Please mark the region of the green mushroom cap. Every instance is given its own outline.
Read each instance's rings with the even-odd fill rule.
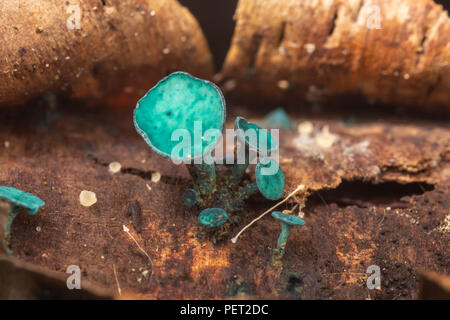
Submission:
[[[271,151],[275,151],[278,147],[276,142],[270,134],[269,132],[263,129],[257,125],[248,121],[242,117],[237,117],[235,121],[235,130],[237,130],[237,137],[241,142],[246,144],[249,147],[265,153],[270,153]]]
[[[196,190],[190,188],[190,189],[185,190],[182,196],[184,203],[188,206],[192,206],[197,203],[198,199],[199,201],[199,196]]]
[[[278,211],[271,212],[273,217],[281,222],[291,226],[302,226],[306,224],[306,222],[297,216],[283,213]]]
[[[30,215],[34,215],[39,209],[45,205],[44,201],[37,197],[29,193],[16,189],[12,187],[0,186],[0,199],[1,199],[12,204],[12,205],[26,209]]]
[[[199,214],[198,219],[200,223],[208,227],[215,227],[219,226],[223,224],[228,220],[228,216],[224,209],[218,208],[208,208],[206,209],[205,209]]]
[[[265,198],[272,200],[276,200],[281,198],[284,189],[285,181],[284,175],[281,169],[276,161],[272,159],[266,158],[262,158],[256,167],[256,182],[259,190]]]
[[[219,88],[212,83],[192,76],[184,72],[175,72],[161,80],[158,84],[148,91],[146,95],[138,101],[134,114],[134,123],[137,131],[154,151],[163,156],[182,161],[198,158],[212,151],[221,137],[225,119],[225,101]],[[208,129],[215,129],[208,134],[204,135]]]
[[[268,129],[276,128],[281,129],[289,129],[293,128],[294,124],[293,123],[286,112],[281,108],[277,108],[277,109],[271,112],[262,120],[260,124],[265,128]]]

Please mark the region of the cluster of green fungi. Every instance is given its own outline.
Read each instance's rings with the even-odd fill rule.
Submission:
[[[223,159],[224,170],[220,170],[212,155],[214,149],[219,142],[224,128],[225,118],[225,101],[219,88],[209,81],[196,78],[184,72],[176,72],[163,79],[138,102],[134,114],[134,123],[137,131],[144,139],[154,152],[185,164],[193,180],[193,185],[183,193],[183,201],[188,206],[196,205],[203,209],[198,216],[199,222],[208,227],[217,227],[228,221],[228,213],[242,210],[244,201],[259,191],[266,199],[275,200],[281,198],[284,187],[284,176],[276,161],[269,157],[279,146],[269,132],[241,117],[237,117],[235,121],[236,138],[244,147],[245,153],[241,158],[237,157]],[[248,167],[257,152],[260,156],[255,171],[256,181],[241,187],[240,183]],[[178,142],[183,132],[195,139],[186,139],[185,144]],[[250,139],[252,130],[256,139]],[[206,132],[213,133],[201,135]],[[197,137],[199,132],[202,137]]]
[[[176,72],[163,79],[138,102],[134,114],[134,123],[137,131],[155,152],[176,161],[185,163],[193,180],[192,187],[186,190],[182,195],[184,203],[188,206],[196,205],[203,209],[197,218],[201,224],[208,227],[217,227],[223,225],[228,219],[228,213],[242,210],[244,201],[259,191],[266,199],[275,200],[281,198],[284,188],[284,176],[277,162],[269,156],[278,149],[277,143],[267,131],[241,117],[235,119],[235,134],[243,149],[242,162],[239,157],[223,158],[221,163],[225,170],[220,170],[213,157],[213,152],[222,135],[225,121],[225,101],[219,88],[209,81],[196,78],[184,72]],[[0,225],[5,227],[0,233],[5,251],[11,255],[10,242],[11,225],[17,214],[24,210],[33,215],[46,204],[40,199],[29,193],[10,187],[0,186],[0,203],[6,203],[8,210],[0,210]],[[271,216],[280,221],[282,229],[272,258],[273,266],[280,266],[290,229],[294,226],[301,226],[306,223],[296,216],[276,211]],[[267,129],[272,125],[279,128],[292,128],[292,123],[282,109],[276,109],[265,120]],[[256,182],[240,185],[249,165],[258,152],[260,157],[255,170]],[[190,137],[194,136],[194,140],[186,139],[179,143],[179,138],[185,133]],[[253,131],[255,139],[251,139],[248,131]],[[265,170],[270,168],[270,174]]]

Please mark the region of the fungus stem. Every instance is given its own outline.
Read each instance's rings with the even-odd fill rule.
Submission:
[[[216,187],[216,169],[215,162],[208,164],[203,162],[200,164],[195,164],[187,165],[189,171],[194,181],[194,184],[196,191],[197,189],[202,199],[208,198],[208,196],[212,194]]]
[[[276,204],[272,207],[253,220],[247,225],[233,238],[231,240],[232,243],[236,243],[239,236],[249,227],[254,223],[261,219],[262,217],[273,210],[280,205],[285,202],[299,191],[303,189],[304,189],[304,185],[299,185],[299,186],[285,198],[281,201]]]
[[[285,223],[281,223],[281,232],[277,242],[277,248],[273,250],[272,261],[272,265],[275,267],[282,266],[281,260],[283,257],[285,253],[286,245],[287,241],[291,228],[293,227]]]
[[[250,161],[250,148],[246,145],[244,150],[245,154],[245,162],[242,164],[238,163],[238,153],[236,152],[237,154],[236,159],[236,163],[233,165],[231,173],[231,178],[230,183],[234,184],[238,184],[241,180],[245,172],[249,165]]]
[[[12,223],[16,216],[20,213],[21,209],[21,207],[15,206],[12,205],[9,211],[9,214],[8,221],[5,227],[3,243],[4,243],[4,247],[5,251],[9,254],[12,254],[12,250],[10,248],[10,239],[11,235],[10,235]]]
[[[238,194],[238,198],[239,200],[243,200],[248,199],[251,195],[259,191],[256,181],[252,183],[247,185],[240,190]]]
[[[277,242],[278,247],[279,247],[283,244],[286,244],[291,228],[293,227],[285,223],[281,223],[281,232]]]

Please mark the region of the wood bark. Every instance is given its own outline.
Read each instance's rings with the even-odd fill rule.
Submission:
[[[213,71],[212,60],[208,46],[197,22],[187,9],[174,0],[101,0],[58,1],[54,0],[40,1],[26,0],[22,1],[6,0],[0,2],[0,104],[20,103],[48,91],[63,92],[76,97],[107,97],[114,93],[124,92],[136,97],[141,95],[152,85],[167,73],[177,70],[184,70],[203,77],[210,77]]]
[[[351,126],[338,118],[322,119],[299,113],[290,115],[293,121],[311,121],[313,132],[299,133],[295,130],[280,132],[280,165],[286,177],[285,196],[302,183],[305,188],[277,209],[293,209],[296,203],[303,206],[305,226],[291,231],[283,260],[283,270],[274,270],[271,266],[271,256],[280,231],[280,223],[269,214],[246,230],[235,244],[230,241],[242,228],[276,203],[257,194],[246,201],[244,210],[230,217],[231,222],[219,231],[199,226],[198,215],[202,208],[184,206],[182,194],[192,183],[185,165],[177,165],[153,152],[135,130],[129,110],[86,109],[82,104],[61,107],[59,118],[46,126],[36,124],[43,112],[34,109],[30,117],[23,118],[24,108],[0,109],[0,119],[9,119],[0,129],[0,137],[8,141],[8,147],[0,146],[0,185],[12,186],[34,194],[46,202],[44,210],[33,216],[23,213],[17,216],[11,231],[11,246],[14,256],[23,261],[64,273],[69,265],[78,265],[82,273],[82,282],[87,281],[116,293],[120,285],[122,298],[159,299],[218,299],[233,298],[243,291],[256,298],[349,299],[381,299],[416,298],[418,294],[418,271],[424,269],[450,275],[449,234],[450,180],[450,129],[441,123],[415,119],[385,119],[378,121],[359,119]],[[376,264],[382,269],[382,290],[367,290],[367,267]],[[95,191],[98,201],[92,207],[83,207],[78,199],[82,190]],[[129,204],[137,200],[142,210],[138,229],[129,214]],[[123,231],[124,224],[151,259],[151,263],[128,234]],[[113,174],[108,169],[113,160],[122,163],[121,171]],[[256,113],[245,115],[252,123],[261,120]],[[151,178],[156,171],[162,175],[158,182],[153,182]],[[232,127],[234,119],[230,118],[227,127]]]
[[[332,0],[303,1],[295,0],[240,0],[235,16],[236,27],[231,46],[222,71],[223,78],[233,83],[224,88],[233,88],[239,96],[252,100],[277,102],[307,100],[314,102],[335,98],[350,94],[361,94],[372,103],[414,107],[439,112],[450,112],[449,94],[450,90],[450,22],[447,11],[430,0],[358,0],[354,1]]]

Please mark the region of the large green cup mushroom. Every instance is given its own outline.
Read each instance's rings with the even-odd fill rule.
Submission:
[[[225,120],[225,102],[220,89],[211,82],[194,77],[184,72],[175,72],[161,80],[158,84],[148,91],[146,95],[138,101],[134,114],[134,123],[137,131],[155,152],[176,162],[182,162],[193,165],[188,167],[189,171],[193,177],[195,188],[200,192],[200,197],[204,198],[208,196],[214,191],[216,178],[216,170],[211,154],[221,137]]]
[[[0,201],[4,202],[9,203],[9,210],[7,218],[4,214],[0,213],[0,217],[1,221],[0,225],[5,225],[3,239],[3,244],[5,251],[9,254],[13,253],[10,248],[10,234],[12,223],[15,218],[22,210],[26,210],[30,215],[36,214],[40,208],[44,206],[45,204],[41,199],[33,195],[14,188],[12,187],[0,186]]]
[[[302,226],[306,224],[301,218],[294,215],[287,214],[277,211],[272,212],[272,216],[281,223],[281,232],[277,242],[277,248],[273,250],[272,262],[272,266],[277,267],[282,266],[281,260],[284,255],[287,241],[291,228],[295,226]]]

